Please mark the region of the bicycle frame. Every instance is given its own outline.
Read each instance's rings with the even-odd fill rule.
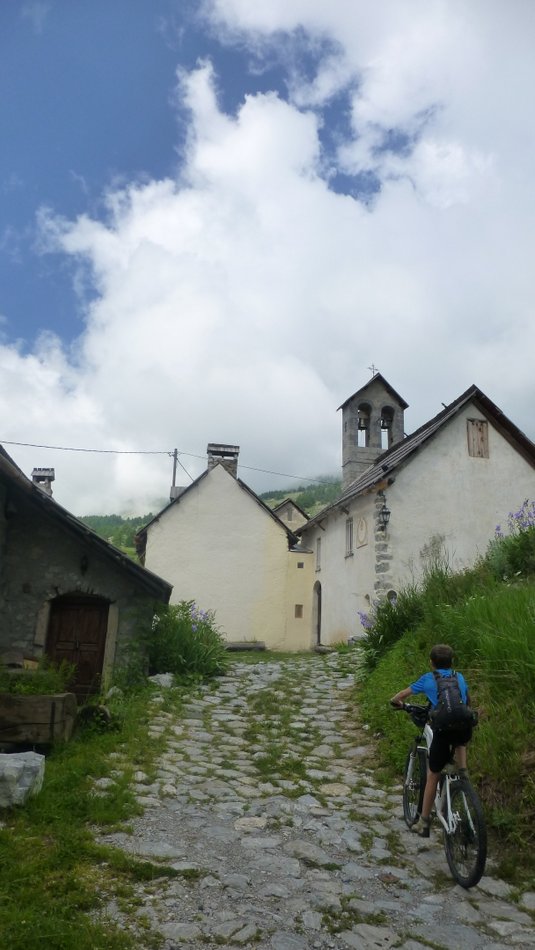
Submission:
[[[455,830],[459,821],[459,817],[457,813],[452,812],[450,788],[451,784],[451,775],[446,772],[442,772],[443,778],[442,789],[438,788],[435,800],[435,810],[437,819],[439,820],[447,834],[452,834]]]
[[[455,767],[449,763],[443,770],[441,774],[441,781],[438,786],[434,804],[436,816],[446,833],[450,835],[454,833],[459,822],[459,817],[458,813],[452,811],[451,804],[451,790],[452,774],[455,774]],[[428,757],[433,737],[433,732],[429,723],[426,723],[420,735],[417,740],[418,744],[418,748],[425,751],[427,768],[428,770]],[[471,820],[472,832],[474,830]]]

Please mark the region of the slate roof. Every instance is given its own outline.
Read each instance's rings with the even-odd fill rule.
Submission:
[[[327,506],[305,525],[298,529],[298,533],[304,532],[312,525],[321,521],[327,514],[356,497],[369,491],[390,477],[413,457],[418,452],[469,403],[473,403],[476,407],[496,428],[501,434],[524,458],[530,464],[535,468],[535,445],[477,386],[472,385],[465,392],[438,414],[409,436],[378,456],[376,462],[347,487],[337,499]]]
[[[27,477],[0,444],[0,477],[17,490],[21,491],[38,510],[55,521],[86,544],[98,550],[101,555],[113,561],[116,565],[134,578],[139,585],[143,587],[152,595],[168,603],[172,590],[171,584],[137,563],[113,545],[104,539],[60,505]]]
[[[137,532],[135,540],[137,553],[140,558],[144,557],[146,548],[147,530],[165,515],[170,508],[181,503],[184,498],[190,493],[221,463],[217,463],[212,469],[207,469],[176,497],[169,502],[165,507]],[[245,493],[249,495],[258,506],[283,529],[287,536],[289,548],[293,547],[299,540],[296,534],[288,529],[287,525],[283,523],[269,506],[265,504],[247,484],[240,479],[228,473]]]

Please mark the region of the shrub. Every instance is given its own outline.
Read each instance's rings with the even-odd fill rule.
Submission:
[[[407,631],[414,631],[423,622],[429,630],[434,630],[434,641],[447,640],[447,612],[456,605],[463,602],[469,597],[476,596],[484,590],[486,594],[497,585],[495,578],[483,562],[472,569],[456,573],[443,561],[437,560],[426,569],[420,586],[413,584],[401,590],[396,599],[377,602],[370,614],[360,613],[361,624],[367,632],[362,644],[364,656],[364,668],[369,671],[375,668],[378,662]]]
[[[148,646],[149,674],[170,672],[176,675],[187,676],[195,675],[210,676],[220,674],[226,668],[227,656],[225,643],[215,623],[215,614],[211,611],[204,611],[197,607],[194,601],[182,601],[178,604],[161,607],[155,616]]]
[[[19,670],[11,672],[4,668],[0,667],[0,692],[22,695],[48,695],[66,692],[74,677],[76,666],[64,660],[58,665],[54,665],[45,657],[39,661],[38,669],[32,670]]]
[[[507,524],[510,533],[505,536],[500,525],[496,527],[495,537],[490,543],[485,556],[484,562],[495,577],[501,580],[521,575],[527,576],[535,574],[535,502],[526,499],[517,511],[509,514]]]
[[[376,603],[370,614],[359,613],[362,625],[366,631],[366,636],[362,643],[365,669],[371,670],[376,666],[379,660],[407,630],[414,629],[423,618],[423,599],[421,593],[414,585],[401,591],[395,600],[386,599]]]

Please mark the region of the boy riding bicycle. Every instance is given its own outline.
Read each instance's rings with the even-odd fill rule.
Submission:
[[[440,773],[451,760],[453,753],[460,774],[466,777],[466,746],[472,735],[472,720],[465,716],[463,721],[450,725],[443,729],[433,727],[433,739],[429,752],[429,767],[423,799],[421,814],[411,830],[422,837],[429,837],[430,831],[431,812],[435,798]],[[430,653],[430,660],[432,671],[424,674],[416,681],[392,697],[391,704],[400,707],[407,697],[414,694],[425,694],[431,706],[431,723],[433,726],[433,710],[437,711],[444,691],[450,689],[454,678],[458,686],[459,704],[467,707],[471,704],[468,689],[464,676],[452,670],[453,650],[449,645],[439,644],[433,647]]]

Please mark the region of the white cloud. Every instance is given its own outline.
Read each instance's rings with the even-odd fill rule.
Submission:
[[[96,296],[88,306],[85,332],[70,353],[51,337],[43,338],[34,354],[0,346],[3,437],[59,445],[204,453],[208,440],[240,443],[242,464],[307,476],[338,469],[339,423],[335,408],[367,379],[372,360],[411,405],[406,426],[412,430],[475,381],[533,438],[535,322],[533,318],[533,140],[527,133],[526,95],[535,73],[530,50],[531,6],[519,3],[514,18],[493,2],[386,2],[380,5],[306,0],[264,4],[219,0],[213,9],[232,35],[255,48],[300,25],[333,41],[318,74],[308,87],[295,74],[289,103],[272,94],[247,96],[235,117],[222,113],[214,87],[217,81],[208,62],[180,78],[180,96],[190,111],[190,134],[178,178],[109,189],[106,222],[83,216],[69,222],[43,210],[41,224],[43,242],[89,270]],[[28,471],[35,465],[56,465],[55,497],[76,512],[144,509],[168,494],[172,461],[166,456],[85,456],[13,448],[13,456]],[[349,89],[353,130],[340,149],[338,168],[347,172],[374,171],[382,190],[369,209],[349,196],[332,193],[322,176],[321,107],[340,87]],[[391,129],[411,141],[405,150],[383,148]],[[182,461],[194,476],[204,468],[203,461],[183,454]],[[268,481],[242,468],[242,477],[260,491]]]

